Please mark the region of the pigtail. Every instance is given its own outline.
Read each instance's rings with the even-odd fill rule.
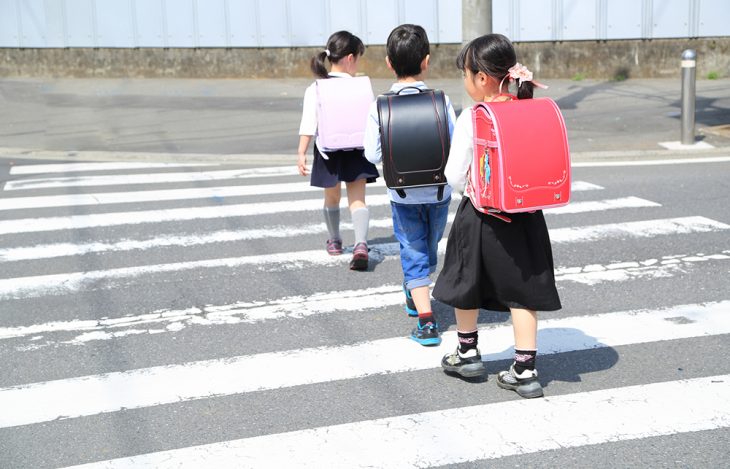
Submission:
[[[532,81],[528,81],[526,82],[522,82],[518,87],[517,91],[517,95],[518,99],[533,99],[534,86],[535,87]]]
[[[310,64],[310,68],[314,75],[320,78],[328,78],[328,71],[325,65],[325,60],[328,56],[327,51],[323,51],[312,57]]]
[[[313,56],[310,62],[310,70],[319,78],[329,78],[328,70],[325,64],[325,59],[329,59],[330,63],[335,64],[348,55],[353,54],[357,56],[362,56],[365,51],[364,45],[358,37],[346,31],[338,31],[330,36],[324,50]]]

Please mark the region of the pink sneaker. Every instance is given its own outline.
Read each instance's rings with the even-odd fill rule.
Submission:
[[[350,269],[360,271],[368,269],[368,261],[369,257],[368,252],[369,250],[366,243],[361,242],[355,245],[353,251],[353,255],[352,259],[350,263]]]
[[[342,241],[338,239],[333,239],[331,240],[327,240],[326,247],[327,253],[333,256],[343,254]]]

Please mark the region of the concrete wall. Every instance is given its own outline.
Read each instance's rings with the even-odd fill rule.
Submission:
[[[320,48],[241,48],[171,49],[155,48],[133,49],[103,49],[81,48],[55,49],[22,49],[0,48],[0,77],[26,76],[49,77],[169,77],[192,78],[233,78],[310,77],[309,60]],[[678,76],[681,54],[684,49],[692,48],[698,51],[697,72],[700,79],[712,71],[722,77],[730,77],[730,37],[713,38],[557,42],[517,42],[518,60],[535,72],[536,78],[572,78],[578,75],[598,79],[667,77]],[[461,46],[456,44],[432,45],[431,77],[460,77],[454,65],[454,60]],[[392,75],[384,65],[384,46],[369,46],[361,63],[360,71],[373,77],[388,78]]]

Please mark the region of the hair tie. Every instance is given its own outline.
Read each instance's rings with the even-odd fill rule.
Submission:
[[[533,80],[533,73],[527,69],[528,68],[518,62],[512,67],[508,69],[508,74],[504,77],[500,83],[500,92],[502,87],[502,83],[509,77],[510,81],[517,81],[518,89],[523,82],[532,82],[534,86],[544,89],[548,88],[547,86]]]
[[[325,49],[324,52],[328,58],[329,57],[330,57],[331,54],[329,49]]]

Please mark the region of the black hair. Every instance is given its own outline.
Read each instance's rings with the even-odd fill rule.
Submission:
[[[391,65],[398,78],[404,78],[418,75],[422,73],[421,64],[426,57],[430,54],[430,46],[426,31],[421,26],[412,24],[403,24],[392,30],[387,39],[386,52]]]
[[[510,40],[501,34],[487,34],[474,39],[462,48],[456,60],[456,67],[463,71],[470,70],[474,75],[481,71],[501,82],[509,74],[509,69],[517,63],[515,50]],[[527,99],[533,97],[534,86],[532,82],[523,81],[518,88],[517,95],[518,99]]]
[[[362,56],[365,51],[364,45],[360,38],[347,31],[339,31],[334,33],[329,37],[324,50],[313,56],[310,62],[310,68],[315,75],[321,78],[328,78],[328,71],[325,65],[325,59],[329,59],[330,63],[336,63],[343,58],[351,54],[358,56]]]

